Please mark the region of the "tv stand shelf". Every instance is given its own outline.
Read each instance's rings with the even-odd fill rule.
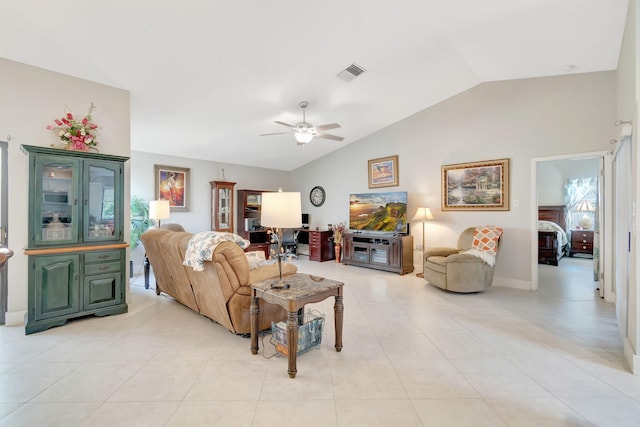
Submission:
[[[361,233],[349,233],[344,233],[344,244],[343,263],[347,265],[354,265],[398,273],[402,275],[410,273],[414,270],[413,261],[413,236],[407,235],[399,235],[401,236]]]

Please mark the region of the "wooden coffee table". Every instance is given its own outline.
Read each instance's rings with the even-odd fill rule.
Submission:
[[[334,311],[335,341],[335,348],[338,353],[342,350],[343,306],[343,283],[318,276],[300,273],[284,276],[281,283],[279,279],[269,279],[252,284],[252,296],[250,308],[251,320],[251,352],[256,355],[259,349],[258,342],[258,324],[259,306],[258,299],[262,297],[264,301],[282,306],[288,312],[287,323],[288,370],[289,378],[295,378],[297,372],[298,320],[298,313],[306,304],[320,302],[330,296],[335,296]],[[282,284],[289,285],[284,288],[272,288]]]

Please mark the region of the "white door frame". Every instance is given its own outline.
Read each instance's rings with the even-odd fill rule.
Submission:
[[[604,170],[600,172],[600,178],[604,180],[603,191],[603,205],[600,239],[600,252],[599,267],[601,285],[604,290],[604,299],[608,302],[616,302],[612,284],[612,263],[613,233],[612,222],[613,202],[612,198],[613,190],[612,151],[599,151],[595,152],[579,153],[546,157],[532,158],[531,163],[531,204],[532,208],[531,223],[531,289],[538,290],[538,237],[537,222],[538,218],[537,181],[537,167],[540,162],[559,160],[599,157],[603,159]]]

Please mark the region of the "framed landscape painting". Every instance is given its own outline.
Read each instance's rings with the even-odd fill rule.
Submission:
[[[399,180],[398,157],[397,155],[387,157],[369,160],[368,162],[368,166],[369,188],[387,187],[399,185]]]
[[[188,196],[190,189],[190,180],[189,175],[190,169],[170,166],[154,165],[155,173],[155,194],[156,200],[169,200],[171,211],[189,211],[188,201]]]
[[[500,159],[487,161],[455,164],[442,166],[442,211],[461,210],[497,210],[504,211],[509,210],[509,159]]]

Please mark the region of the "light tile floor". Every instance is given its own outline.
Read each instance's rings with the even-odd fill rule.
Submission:
[[[261,355],[251,355],[249,339],[235,335],[168,298],[143,288],[141,276],[132,281],[132,300],[127,314],[103,318],[90,318],[69,322],[64,326],[25,337],[23,327],[0,327],[0,426],[475,426],[640,426],[640,378],[629,373],[623,357],[613,306],[598,298],[589,269],[592,261],[564,258],[560,267],[540,266],[540,291],[534,292],[494,287],[483,293],[467,295],[446,293],[429,285],[412,274],[404,276],[329,262],[296,261],[299,270],[345,281],[344,348],[341,353],[334,352],[333,298],[312,306],[327,316],[322,346],[299,357],[297,378],[288,379],[286,358],[277,358],[267,335],[261,339]]]

